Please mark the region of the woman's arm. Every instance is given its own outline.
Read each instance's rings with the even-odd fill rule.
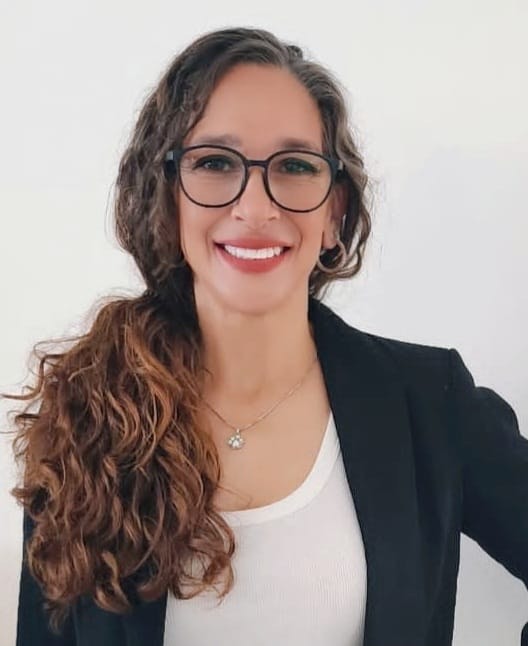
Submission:
[[[76,642],[73,624],[71,616],[66,619],[60,635],[55,635],[48,626],[48,616],[43,607],[44,597],[38,584],[29,571],[26,561],[25,546],[33,530],[33,523],[28,515],[24,512],[23,525],[23,534],[24,540],[23,555],[19,593],[17,624],[17,637],[16,646],[76,646]]]
[[[475,386],[474,381],[458,352],[451,348],[451,387],[453,392],[454,412],[462,454],[464,471],[463,510],[463,532],[474,540],[491,556],[528,587],[528,440],[520,434],[517,418],[513,408],[492,389]],[[528,646],[528,622],[523,629],[521,646]]]

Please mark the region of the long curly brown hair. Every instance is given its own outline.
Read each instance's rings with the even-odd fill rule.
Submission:
[[[27,546],[27,565],[45,593],[53,630],[57,629],[78,597],[89,594],[100,608],[119,613],[130,608],[131,592],[142,600],[154,600],[169,589],[178,598],[193,598],[227,573],[221,599],[231,590],[234,579],[230,560],[235,548],[233,532],[211,502],[221,476],[218,454],[201,413],[200,398],[204,374],[203,347],[195,308],[192,272],[184,260],[179,241],[178,211],[164,168],[165,152],[178,146],[200,118],[217,80],[234,65],[245,61],[285,68],[301,81],[318,104],[323,123],[325,152],[343,160],[345,169],[339,181],[347,183],[348,203],[339,234],[349,255],[346,265],[331,276],[314,267],[309,279],[308,292],[318,299],[332,280],[351,277],[360,270],[371,224],[366,195],[368,184],[362,159],[352,136],[342,89],[329,72],[316,62],[306,60],[298,47],[286,44],[267,31],[235,27],[209,33],[196,40],[172,60],[143,105],[118,169],[114,208],[116,235],[121,246],[133,256],[147,287],[139,297],[119,297],[102,304],[86,334],[63,340],[67,346],[40,350],[41,342],[34,345],[35,379],[24,394],[3,395],[27,403],[14,415],[13,448],[16,460],[23,465],[23,476],[12,492],[34,524]],[[191,556],[206,564],[202,578],[191,577],[185,566]],[[321,259],[328,268],[337,265],[339,249],[326,250]],[[190,593],[184,593],[184,584],[195,584]]]

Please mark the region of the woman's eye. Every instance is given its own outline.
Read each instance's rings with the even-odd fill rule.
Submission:
[[[283,160],[281,164],[281,171],[292,174],[311,174],[309,175],[317,174],[317,168],[310,163],[304,160],[292,158]]]
[[[226,171],[232,170],[234,165],[232,160],[227,157],[221,156],[209,156],[197,160],[194,165],[194,169],[200,169],[217,172]]]

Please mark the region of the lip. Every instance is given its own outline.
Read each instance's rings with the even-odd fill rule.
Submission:
[[[268,238],[269,239],[246,237],[239,238],[223,240],[219,241],[215,241],[215,244],[220,245],[226,245],[250,249],[258,249],[276,247],[290,248],[291,245],[281,240]]]

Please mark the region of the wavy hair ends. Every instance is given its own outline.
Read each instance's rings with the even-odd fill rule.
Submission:
[[[172,61],[144,103],[118,168],[114,208],[116,236],[122,247],[132,255],[148,289],[136,298],[119,298],[102,305],[87,333],[74,338],[68,348],[43,352],[33,348],[38,366],[35,383],[24,395],[4,395],[28,403],[15,417],[14,455],[24,468],[23,481],[11,491],[32,521],[33,531],[26,547],[28,567],[41,586],[48,603],[52,629],[57,630],[72,605],[82,596],[92,597],[100,608],[119,613],[127,610],[134,599],[153,600],[169,589],[178,598],[192,598],[226,575],[221,599],[233,586],[231,559],[235,548],[233,531],[213,506],[213,496],[220,483],[220,460],[200,407],[200,394],[205,374],[201,337],[196,315],[191,272],[180,250],[177,210],[164,170],[165,152],[178,145],[200,117],[218,78],[236,63],[249,62],[286,67],[305,85],[320,107],[326,151],[343,159],[345,170],[338,181],[346,183],[349,203],[340,224],[340,235],[348,254],[347,262],[331,276],[314,268],[307,288],[318,298],[332,281],[353,276],[360,270],[371,223],[365,197],[367,178],[350,130],[343,96],[331,74],[316,63],[305,60],[299,47],[285,44],[265,30],[239,28],[216,31],[200,37]],[[327,251],[321,259],[328,268],[339,264],[338,248]],[[187,569],[195,558],[204,568],[197,574]],[[38,413],[29,411],[38,402]]]
[[[170,586],[175,594],[184,598],[181,582],[198,583],[186,573],[184,557],[192,553],[212,563],[197,593],[212,582],[227,565],[234,548],[229,527],[211,507],[211,498],[221,476],[215,447],[199,418],[199,388],[201,376],[199,338],[182,341],[173,332],[175,326],[157,295],[145,294],[135,299],[116,299],[101,308],[88,334],[75,338],[73,347],[63,352],[42,353],[35,347],[38,366],[36,383],[25,395],[6,395],[30,403],[14,417],[18,431],[13,441],[15,457],[25,465],[23,483],[11,491],[22,504],[34,527],[27,549],[27,565],[44,590],[50,611],[52,629],[57,630],[72,603],[82,595],[91,595],[100,607],[118,613],[126,610],[135,594],[144,600],[154,599]],[[35,401],[41,402],[37,414],[28,410]]]

